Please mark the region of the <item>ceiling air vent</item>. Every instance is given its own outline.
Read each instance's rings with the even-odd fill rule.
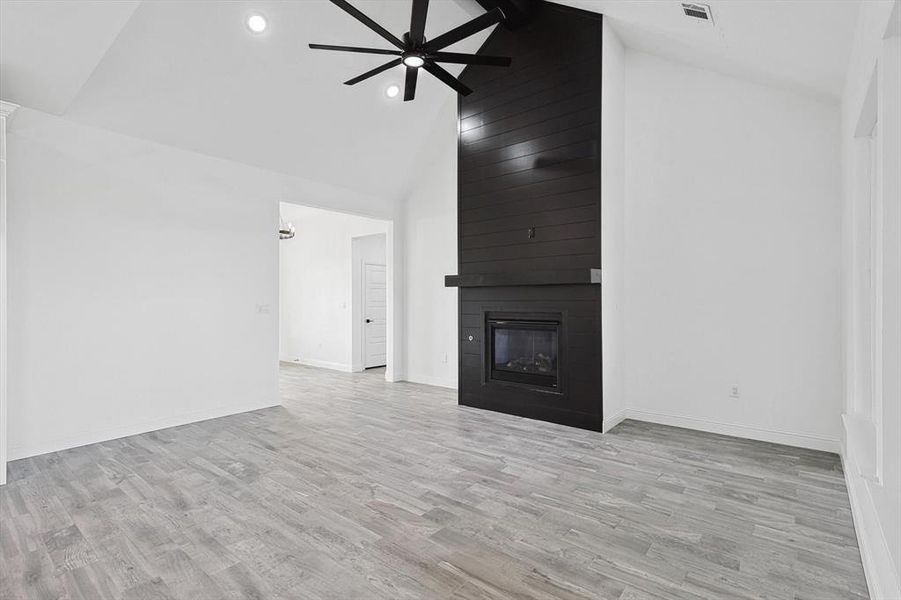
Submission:
[[[712,14],[708,5],[693,3],[687,3],[683,2],[681,4],[684,14],[689,17],[713,23]]]

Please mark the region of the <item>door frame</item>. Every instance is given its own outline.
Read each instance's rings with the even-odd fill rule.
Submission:
[[[387,367],[388,356],[387,347],[387,338],[389,313],[386,306],[385,318],[386,336],[386,342],[385,365],[377,365],[370,367],[366,367],[366,332],[365,321],[366,317],[365,313],[366,303],[366,270],[368,266],[375,266],[384,268],[386,279],[386,304],[387,302],[387,264],[363,261],[361,264],[360,275],[360,281],[361,297],[360,302],[361,310],[359,315],[361,330],[361,341],[359,354],[362,370],[383,366]]]
[[[387,335],[386,372],[385,376],[387,381],[397,381],[403,378],[397,367],[402,363],[396,353],[399,351],[396,327],[398,322],[398,311],[402,309],[402,294],[397,293],[399,273],[395,261],[399,254],[395,248],[396,242],[393,224],[389,222],[387,232],[379,232],[351,237],[352,255],[351,309],[350,313],[352,334],[351,355],[351,372],[364,372],[363,322],[363,253],[359,245],[365,242],[365,238],[379,237],[384,240],[386,277],[386,294],[387,306],[386,317]]]

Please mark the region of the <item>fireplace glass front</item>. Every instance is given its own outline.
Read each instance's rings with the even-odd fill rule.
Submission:
[[[493,379],[555,389],[558,385],[558,343],[560,323],[555,321],[494,319],[487,320],[490,345],[490,370],[489,377]]]

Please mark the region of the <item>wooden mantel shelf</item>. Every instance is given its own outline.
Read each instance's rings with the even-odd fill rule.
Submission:
[[[460,275],[445,275],[445,287],[495,287],[518,286],[601,284],[601,269],[563,269],[558,270],[476,274]]]

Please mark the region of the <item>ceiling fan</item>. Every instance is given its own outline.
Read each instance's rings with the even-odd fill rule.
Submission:
[[[512,58],[448,52],[441,52],[442,49],[498,23],[504,19],[504,14],[500,8],[496,8],[431,40],[426,40],[424,33],[429,0],[413,0],[410,30],[399,39],[345,0],[329,0],[334,4],[352,16],[392,44],[397,49],[385,49],[317,44],[308,44],[311,49],[340,51],[358,53],[389,55],[398,57],[384,64],[343,83],[353,85],[401,64],[406,67],[404,101],[414,100],[419,68],[424,69],[438,79],[464,96],[470,94],[471,90],[437,63],[450,63],[472,65],[509,66]]]

